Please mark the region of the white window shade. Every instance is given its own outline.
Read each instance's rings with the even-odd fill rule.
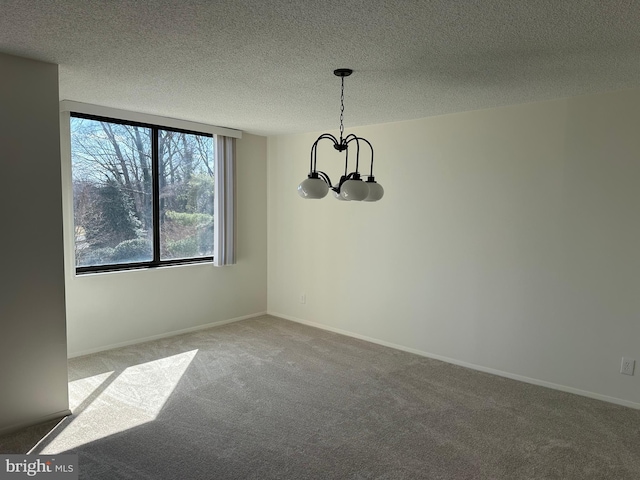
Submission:
[[[236,232],[235,187],[236,180],[235,169],[235,138],[218,135],[216,143],[217,149],[215,160],[214,186],[215,190],[214,201],[214,265],[219,266],[236,264],[236,250],[235,246]]]

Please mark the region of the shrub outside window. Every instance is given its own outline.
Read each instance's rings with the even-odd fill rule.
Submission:
[[[214,166],[215,138],[211,135],[76,113],[71,113],[71,141],[76,273],[82,273],[150,267],[172,264],[213,261]]]

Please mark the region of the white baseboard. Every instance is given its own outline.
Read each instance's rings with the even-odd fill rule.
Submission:
[[[640,403],[583,390],[537,379],[474,364],[412,348],[359,334],[333,327],[275,312],[268,312],[268,315],[284,319],[355,338],[403,351],[438,360],[479,371],[528,383],[603,401],[619,405],[636,409],[640,409]]]
[[[267,312],[260,312],[252,314],[225,320],[210,323],[164,333],[147,337],[139,338],[117,343],[102,346],[91,349],[68,353],[68,358],[73,358],[118,348],[147,342],[202,330],[248,319],[263,316],[267,314]]]
[[[1,428],[0,429],[0,435],[8,434],[18,430],[33,426],[50,421],[51,420],[58,419],[62,420],[63,418],[72,414],[71,410],[67,409],[62,411],[57,412],[35,419],[18,423]]]

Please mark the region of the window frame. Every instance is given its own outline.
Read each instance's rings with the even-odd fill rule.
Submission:
[[[213,263],[214,255],[206,256],[164,260],[160,260],[160,230],[159,159],[158,148],[159,130],[202,136],[211,138],[214,143],[213,151],[217,153],[216,145],[217,139],[217,134],[179,128],[157,124],[129,120],[112,117],[81,112],[74,109],[69,109],[69,126],[71,135],[71,119],[75,117],[89,120],[113,123],[115,124],[137,126],[143,128],[148,128],[152,130],[151,142],[152,190],[153,240],[152,244],[153,254],[153,259],[145,262],[135,262],[88,266],[78,266],[73,260],[76,275],[158,268],[159,267],[208,263]],[[71,149],[71,173],[73,176],[73,153]],[[75,249],[75,234],[72,240]],[[72,223],[75,227],[75,221],[72,216]],[[73,199],[73,189],[70,197]]]

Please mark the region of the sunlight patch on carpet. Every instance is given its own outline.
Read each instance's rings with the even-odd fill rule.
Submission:
[[[196,349],[187,352],[129,367],[120,373],[108,372],[69,383],[69,395],[73,416],[67,418],[60,426],[61,430],[43,450],[41,454],[56,454],[127,430],[155,420],[168,400],[197,353]]]
[[[72,412],[76,412],[77,409],[82,409],[82,405],[86,402],[90,403],[90,398],[94,392],[115,372],[111,371],[69,382],[69,407]]]

